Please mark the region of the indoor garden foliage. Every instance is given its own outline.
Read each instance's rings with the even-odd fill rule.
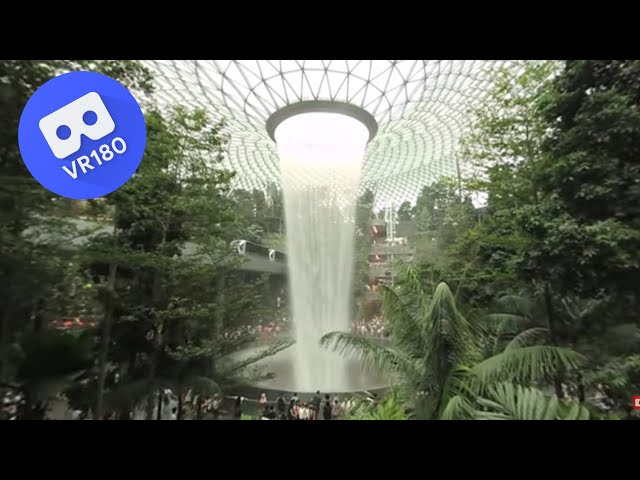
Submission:
[[[436,179],[397,207],[397,220],[413,226],[406,238],[415,253],[408,262],[394,262],[394,284],[379,287],[376,313],[367,292],[370,224],[376,217],[376,189],[364,189],[357,203],[353,305],[354,316],[383,317],[387,334],[381,339],[359,332],[329,332],[319,342],[380,372],[389,389],[375,401],[359,401],[343,418],[355,420],[552,420],[637,419],[631,400],[640,390],[639,319],[640,269],[640,61],[623,60],[519,61],[492,73],[493,88],[484,105],[468,114],[468,132],[460,144],[459,161],[473,166],[474,174]],[[242,262],[228,245],[238,238],[286,251],[282,193],[274,183],[252,192],[234,188],[235,173],[222,167],[227,144],[223,122],[213,121],[206,111],[182,106],[160,110],[153,102],[154,75],[136,61],[111,61],[0,61],[0,392],[23,397],[15,416],[19,419],[44,419],[44,401],[63,394],[82,417],[103,418],[108,411],[124,419],[137,410],[144,419],[163,418],[164,392],[226,398],[268,373],[251,368],[255,362],[291,345],[284,337],[259,354],[233,363],[221,361],[257,341],[258,323],[285,315],[266,276],[248,276],[238,269]],[[102,199],[78,202],[54,196],[36,183],[24,166],[15,139],[21,110],[35,89],[60,72],[78,69],[100,71],[120,81],[140,97],[147,120],[148,145],[138,173],[122,188]],[[188,418],[182,400],[178,402],[176,419]],[[199,406],[191,418],[202,418]]]

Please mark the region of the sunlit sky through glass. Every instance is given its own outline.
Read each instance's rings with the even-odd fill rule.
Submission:
[[[156,98],[163,107],[177,104],[205,108],[216,118],[225,118],[230,139],[227,166],[238,172],[236,188],[263,189],[271,182],[280,183],[279,165],[276,145],[268,135],[265,126],[267,118],[282,107],[305,100],[332,100],[350,103],[365,109],[375,117],[379,127],[377,136],[368,144],[363,164],[361,188],[373,188],[378,206],[415,199],[422,186],[444,175],[456,175],[456,159],[458,144],[470,108],[482,102],[490,86],[488,71],[508,63],[507,61],[447,60],[224,60],[142,61],[155,72],[157,87]],[[461,173],[468,173],[471,166],[461,161]]]

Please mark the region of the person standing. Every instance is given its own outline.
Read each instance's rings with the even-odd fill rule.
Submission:
[[[245,398],[240,395],[238,395],[235,400],[233,412],[233,419],[236,420],[241,420],[243,411],[242,409],[242,405]]]
[[[266,393],[262,393],[259,399],[259,402],[260,414],[264,414],[267,412],[268,402],[267,396]]]
[[[267,408],[266,418],[269,420],[276,420],[277,416],[275,409],[273,405],[272,405]]]
[[[285,398],[283,393],[280,393],[276,400],[276,403],[278,418],[282,418],[280,419],[286,418],[286,413],[287,407]]]
[[[313,396],[311,401],[312,413],[312,419],[317,421],[319,414],[321,402],[321,397],[320,392],[321,391],[317,390],[315,395]]]
[[[219,394],[216,393],[213,399],[211,408],[214,420],[218,420],[220,417],[220,412],[222,404],[222,401],[219,395]]]
[[[332,418],[332,407],[331,403],[330,396],[329,394],[325,394],[325,400],[323,410],[323,419],[326,420],[331,420]]]
[[[333,402],[331,415],[333,419],[338,418],[343,415],[343,410],[341,405],[339,399],[336,397]]]
[[[288,417],[287,415],[288,420],[298,420],[299,418],[298,406],[296,402],[292,399],[291,399],[288,410]]]

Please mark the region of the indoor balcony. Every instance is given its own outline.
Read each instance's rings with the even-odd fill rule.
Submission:
[[[396,244],[384,243],[382,244],[374,243],[371,249],[370,254],[387,255],[413,255],[414,249],[410,245],[397,243]]]

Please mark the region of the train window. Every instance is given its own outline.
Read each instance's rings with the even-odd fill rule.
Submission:
[[[270,249],[264,246],[249,242],[247,242],[247,246],[246,251],[261,256],[268,257]]]

